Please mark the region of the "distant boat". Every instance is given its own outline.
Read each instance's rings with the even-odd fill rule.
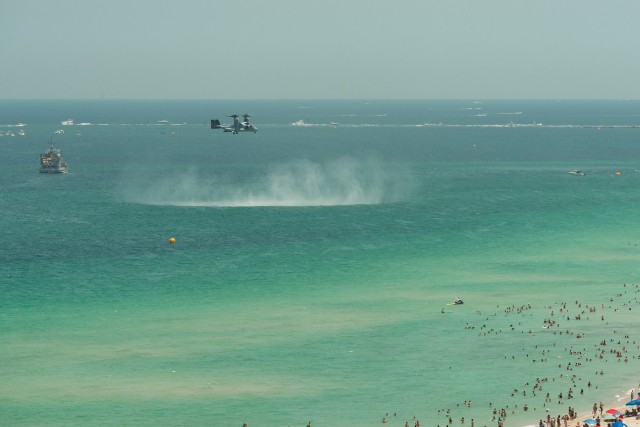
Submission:
[[[583,176],[587,174],[583,171],[579,170],[573,170],[569,172],[570,175],[577,176]]]
[[[74,120],[72,119],[66,119],[68,120],[61,121],[61,124],[65,126],[69,126],[74,125]]]
[[[62,157],[61,150],[53,148],[53,143],[51,138],[50,145],[50,149],[40,155],[40,166],[39,173],[68,173],[68,166]]]

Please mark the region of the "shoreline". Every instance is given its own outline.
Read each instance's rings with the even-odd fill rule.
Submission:
[[[526,425],[522,423],[522,427],[538,427],[541,421],[545,427],[557,426],[578,427],[585,425],[584,421],[590,418],[601,418],[600,426],[606,426],[615,420],[607,422],[602,418],[601,413],[606,415],[606,410],[615,409],[624,414],[626,410],[632,410],[637,408],[625,406],[627,402],[640,397],[640,384],[636,383],[608,398],[599,397],[598,401],[585,405],[586,397],[581,396],[582,388],[578,397],[581,403],[573,404],[569,401],[565,401],[566,405],[565,410],[560,412],[560,417],[568,416],[572,410],[575,414],[575,418],[564,421],[560,424],[547,422],[552,412],[546,406],[543,413],[541,408],[533,409],[538,416],[531,418],[533,422]],[[630,335],[625,335],[620,339],[614,339],[610,337],[599,337],[600,343],[595,349],[600,358],[595,360],[599,367],[601,376],[608,360],[605,356],[611,356],[626,365],[635,359],[640,361],[640,350],[634,354],[630,352],[632,345],[640,349],[635,340],[632,342]],[[619,313],[622,309],[631,310],[632,301],[620,301],[630,287],[638,293],[638,285],[624,283],[624,293],[618,293],[615,298],[611,298],[608,305],[602,304],[598,307],[586,305],[578,315],[572,314],[575,320],[582,320],[582,315],[592,315],[592,319],[599,317],[601,322],[605,321],[609,313]],[[629,418],[625,417],[621,420],[630,427],[640,427],[640,420],[635,416],[630,416]],[[550,306],[550,318],[544,320],[550,329],[555,326],[554,309]],[[570,353],[587,362],[594,362],[594,360],[581,352],[574,352],[571,349]],[[579,339],[582,332],[578,330],[572,331],[566,330],[566,334],[575,335]],[[568,306],[561,303],[559,311],[564,313]],[[573,387],[578,385],[574,374],[571,378]],[[584,307],[577,299],[574,303],[580,308]],[[594,405],[599,406],[595,416],[593,411]],[[582,366],[582,362],[574,362],[575,367]],[[629,376],[633,376],[633,369],[629,366]],[[544,407],[549,402],[556,399],[545,399]],[[566,370],[573,370],[569,361]],[[560,394],[558,403],[564,402]],[[574,397],[570,395],[563,398],[571,399]],[[590,379],[587,386],[592,387]],[[498,426],[502,427],[504,424],[498,422]],[[620,306],[616,306],[616,302],[620,303]],[[618,331],[613,330],[613,335]],[[570,386],[569,393],[573,390]],[[637,297],[634,301],[637,305]],[[569,315],[565,319],[570,320]]]
[[[606,401],[593,402],[598,404],[603,403],[603,413],[610,409],[616,409],[623,413],[631,408],[625,405],[631,399],[631,395],[635,394],[637,397],[640,389],[640,384],[635,388],[629,388],[624,392],[615,396],[607,406]],[[567,426],[570,427],[574,426],[579,427],[585,425],[584,420],[591,418],[596,418],[601,417],[599,409],[596,416],[593,415],[593,404],[588,407],[581,407],[575,412],[577,416],[575,419],[568,421]],[[640,427],[640,421],[635,417],[624,417],[622,421],[629,427]],[[523,427],[539,427],[539,422],[522,426]],[[611,423],[601,418],[601,426],[606,426]],[[542,418],[541,417],[542,422],[546,421]]]
[[[602,405],[602,414],[612,408],[624,413],[627,409],[626,403],[640,392],[640,384],[620,387],[633,382],[635,363],[640,362],[640,344],[627,333],[636,322],[632,308],[639,304],[640,285],[626,283],[608,288],[612,296],[608,296],[594,304],[588,298],[557,301],[542,306],[522,305],[497,306],[494,310],[476,313],[478,317],[467,322],[464,328],[490,346],[508,341],[503,360],[493,360],[503,367],[505,378],[501,384],[512,382],[510,395],[490,388],[487,395],[475,395],[473,400],[458,401],[447,407],[432,408],[431,415],[388,412],[382,417],[384,425],[392,426],[469,427],[539,427],[541,419],[544,427],[583,427],[586,419],[593,418],[593,404]],[[629,427],[640,427],[640,421],[633,417],[622,420]],[[521,376],[522,361],[534,369]],[[575,413],[575,417],[567,420],[561,419],[571,411]],[[552,416],[561,420],[560,424],[548,422]],[[607,427],[608,423],[602,420],[600,427]],[[474,337],[473,345],[482,345]]]
[[[568,421],[566,425],[570,427],[574,426],[579,427],[585,425],[584,420],[601,417],[600,407],[603,407],[602,413],[605,414],[608,409],[616,409],[622,413],[631,408],[626,406],[627,403],[640,393],[640,384],[636,384],[628,387],[612,396],[603,400],[601,396],[598,401],[588,405],[578,404],[570,405],[568,401],[566,409],[560,416],[568,415],[570,409],[575,412],[576,417]],[[600,347],[617,346],[623,346],[620,348],[613,348],[608,350],[609,355],[613,355],[619,362],[623,360],[625,364],[634,359],[640,360],[640,355],[635,356],[630,354],[627,345],[636,345],[636,341],[630,341],[629,335],[624,335],[624,338],[616,340],[609,337],[601,337]],[[623,307],[632,310],[627,302],[622,302],[621,306],[617,307],[613,304],[615,300],[612,297],[609,302],[612,303],[608,307],[603,304],[598,308],[594,306],[585,305],[583,310],[574,318],[581,321],[581,315],[586,314],[592,314],[596,319],[599,312],[601,322],[605,321],[608,309],[612,309],[614,313],[619,312]],[[541,419],[544,425],[550,427],[546,421],[547,415],[551,413],[547,408],[543,414],[539,409],[535,412],[539,414],[537,421],[528,425],[538,426]],[[625,418],[622,421],[630,427],[640,427],[640,421],[633,417]],[[600,360],[609,361],[603,356],[608,352],[599,348]],[[554,326],[554,320],[550,319],[545,319],[549,326]],[[608,422],[601,418],[600,426],[607,426]],[[598,410],[594,417],[593,404],[597,404]],[[600,374],[603,374],[603,363],[600,363],[599,369],[601,369]],[[623,293],[616,294],[619,303],[619,298],[623,297]],[[571,333],[579,337],[580,331],[575,331]],[[586,358],[586,361],[593,362],[594,358]],[[580,308],[582,308],[581,304],[576,300],[576,305]],[[626,294],[627,285],[626,282],[623,286]],[[586,398],[579,396],[580,401],[583,402]],[[637,293],[638,285],[630,285],[635,288]],[[568,367],[572,362],[567,363],[567,369],[574,369]],[[573,384],[575,387],[576,383],[574,378]],[[553,318],[554,311],[550,313]],[[629,368],[632,376],[632,368]],[[599,361],[596,358],[596,365]],[[555,426],[559,425],[556,421]],[[582,353],[579,358],[582,358]],[[589,386],[591,382],[589,379]]]

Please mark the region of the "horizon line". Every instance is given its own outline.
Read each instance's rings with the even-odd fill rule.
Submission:
[[[555,101],[553,102],[564,101],[639,101],[640,98],[461,98],[356,98],[108,98],[100,97],[98,98],[0,98],[0,101],[360,101],[364,102],[373,101],[479,101]]]

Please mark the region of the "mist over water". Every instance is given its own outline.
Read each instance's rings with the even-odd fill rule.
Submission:
[[[310,206],[366,205],[395,202],[407,199],[416,187],[414,181],[402,166],[373,159],[361,160],[350,158],[342,158],[323,163],[300,160],[270,166],[263,172],[244,182],[233,182],[214,176],[206,176],[194,168],[157,179],[138,173],[127,173],[119,189],[120,196],[128,202],[152,205],[228,207]]]

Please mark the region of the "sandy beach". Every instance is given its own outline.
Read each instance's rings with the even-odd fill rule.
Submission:
[[[631,412],[634,407],[630,407],[623,404],[621,405],[622,401],[628,402],[629,399],[621,397],[607,404],[603,401],[603,411],[600,413],[600,402],[598,402],[598,409],[595,416],[593,412],[593,404],[591,407],[583,406],[576,410],[577,417],[572,420],[568,420],[567,425],[569,427],[574,426],[579,427],[585,425],[585,420],[593,419],[597,420],[600,419],[600,426],[607,426],[617,422],[613,418],[614,414],[607,416],[607,411],[611,411],[616,410],[620,413],[625,414],[622,418],[617,418],[629,427],[636,427],[640,426],[640,421],[636,416],[628,414],[627,412]],[[545,426],[550,425],[545,415],[543,419],[541,414],[541,419]],[[627,393],[627,397],[634,393],[634,389],[629,389]],[[536,424],[531,424],[531,426],[540,426],[539,422]],[[591,421],[587,425],[594,425]]]

